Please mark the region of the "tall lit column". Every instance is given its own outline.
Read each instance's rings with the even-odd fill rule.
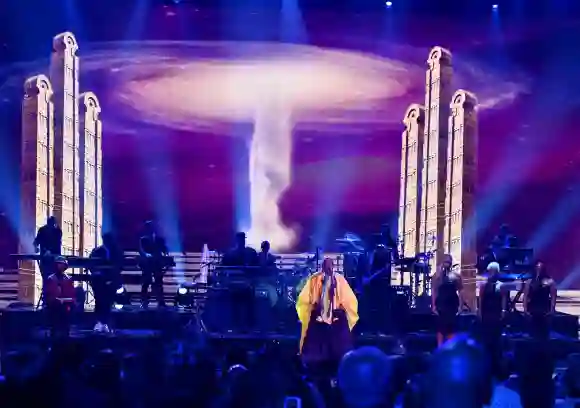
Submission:
[[[404,257],[414,257],[418,251],[419,245],[420,213],[420,197],[421,170],[423,163],[422,151],[423,145],[425,110],[423,106],[413,103],[407,110],[403,122],[405,126],[402,137],[401,178],[399,213],[398,223],[399,239],[401,246],[401,251]]]
[[[464,282],[464,298],[467,304],[474,310],[476,305],[476,265],[477,261],[476,232],[467,230],[467,225],[474,225],[477,171],[477,147],[478,141],[477,100],[475,96],[469,92],[460,89],[453,95],[449,120],[449,141],[447,159],[446,195],[445,208],[444,251],[451,254],[459,265]]]
[[[55,122],[55,156],[54,160],[55,178],[55,215],[60,223],[63,233],[62,245],[64,254],[79,254],[80,244],[80,212],[79,179],[80,175],[79,160],[79,140],[78,97],[79,93],[78,74],[78,58],[76,54],[78,47],[77,42],[73,34],[67,32],[56,36],[53,40],[53,49],[50,66],[50,77],[54,90]]]
[[[435,47],[429,55],[426,79],[425,121],[423,147],[423,163],[421,189],[421,228],[419,234],[419,252],[434,252],[434,259],[431,264],[433,268],[437,268],[439,264],[439,259],[442,254],[443,246],[442,242],[444,225],[445,185],[447,157],[448,121],[452,90],[452,61],[450,52],[440,47]]]
[[[53,159],[54,146],[53,142],[54,116],[54,108],[51,100],[53,92],[49,79],[43,75],[39,75],[26,80],[24,89],[25,93],[22,106],[22,155],[21,172],[19,248],[20,253],[33,253],[33,242],[37,229],[46,223],[48,216],[52,215],[54,208],[53,192],[54,188]],[[42,281],[37,264],[33,261],[20,261],[19,266],[19,278],[18,295],[19,301],[37,304],[40,295]]]
[[[82,255],[88,256],[93,248],[101,244],[102,217],[102,149],[101,145],[102,131],[102,123],[99,118],[101,110],[98,99],[94,93],[88,92],[80,95],[80,127],[82,134],[80,141],[80,206],[81,210],[80,217],[80,251]]]

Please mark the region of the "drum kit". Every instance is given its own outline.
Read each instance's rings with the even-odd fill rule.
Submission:
[[[309,277],[316,272],[318,261],[316,255],[310,257],[308,254],[295,262],[290,272],[281,271],[278,275],[278,290],[286,305],[290,307],[295,306],[299,296]]]

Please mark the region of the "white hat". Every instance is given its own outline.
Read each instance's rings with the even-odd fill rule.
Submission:
[[[499,263],[495,262],[490,262],[488,265],[486,270],[489,272],[493,271],[498,272],[500,271],[500,267]]]

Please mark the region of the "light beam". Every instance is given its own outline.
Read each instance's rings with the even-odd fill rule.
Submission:
[[[254,131],[250,147],[250,203],[251,225],[247,235],[249,245],[258,247],[261,241],[267,237],[273,250],[282,251],[291,248],[296,237],[295,231],[285,225],[281,218],[279,203],[282,196],[291,183],[292,133],[292,122],[289,108],[284,107],[283,102],[279,101],[259,107],[254,122]]]

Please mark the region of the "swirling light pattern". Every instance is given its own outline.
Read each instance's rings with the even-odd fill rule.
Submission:
[[[280,251],[292,248],[296,234],[281,221],[279,203],[282,196],[291,183],[292,131],[294,124],[316,126],[348,122],[352,123],[377,121],[377,107],[406,95],[411,87],[411,83],[420,83],[418,79],[423,70],[393,60],[356,52],[301,45],[258,43],[244,44],[212,43],[212,48],[222,54],[235,49],[235,54],[226,58],[200,57],[193,61],[169,60],[159,61],[163,68],[145,76],[135,75],[119,90],[125,102],[141,115],[142,120],[155,124],[190,129],[198,120],[220,122],[251,121],[254,129],[250,144],[250,205],[251,225],[248,234],[249,244],[257,246],[264,237],[269,237],[273,249]],[[123,75],[132,75],[124,70]]]
[[[267,236],[274,250],[281,251],[293,248],[296,236],[295,231],[285,226],[280,217],[279,201],[291,183],[292,131],[294,123],[325,123],[331,116],[353,111],[371,113],[377,102],[405,95],[410,79],[401,65],[394,62],[352,52],[294,45],[250,44],[243,47],[236,57],[227,61],[206,59],[190,62],[169,68],[166,75],[129,81],[121,91],[127,101],[134,101],[133,109],[139,109],[147,120],[153,123],[189,123],[197,118],[232,121],[252,121],[254,130],[250,143],[250,205],[251,225],[247,232],[249,245],[257,246]],[[232,49],[232,45],[221,43],[221,47]]]
[[[282,224],[279,203],[290,184],[303,203],[310,191],[341,178],[337,172],[352,171],[354,186],[375,169],[379,179],[389,178],[398,179],[398,141],[388,142],[389,151],[381,153],[381,161],[374,160],[373,156],[343,158],[344,165],[330,169],[326,157],[317,162],[290,164],[295,143],[290,136],[298,136],[302,142],[325,135],[368,139],[369,135],[399,135],[401,117],[409,103],[424,100],[425,60],[428,50],[404,46],[381,46],[381,55],[343,49],[278,43],[162,41],[100,43],[82,47],[81,72],[83,85],[98,92],[105,107],[106,135],[134,135],[155,137],[164,129],[207,136],[216,135],[233,136],[232,123],[252,124],[253,131],[245,133],[253,153],[250,158],[251,204],[252,227],[248,232],[252,245],[267,236],[278,250],[289,247],[297,231]],[[456,58],[454,64],[456,86],[470,89],[478,95],[481,109],[494,108],[508,103],[526,88],[525,83],[514,75],[508,80],[478,63]],[[351,202],[360,211],[384,211],[385,203],[392,200],[383,183],[381,199],[357,196]],[[12,72],[32,72],[47,63],[43,62],[11,67]],[[22,75],[10,75],[5,85],[20,89]],[[293,205],[294,214],[319,210],[310,205]],[[123,149],[115,148],[104,153],[121,157]],[[331,174],[331,180],[319,181],[322,174]],[[198,199],[195,204],[198,212],[201,203]],[[119,146],[124,142],[118,140],[112,145]],[[359,162],[358,170],[352,166]]]

